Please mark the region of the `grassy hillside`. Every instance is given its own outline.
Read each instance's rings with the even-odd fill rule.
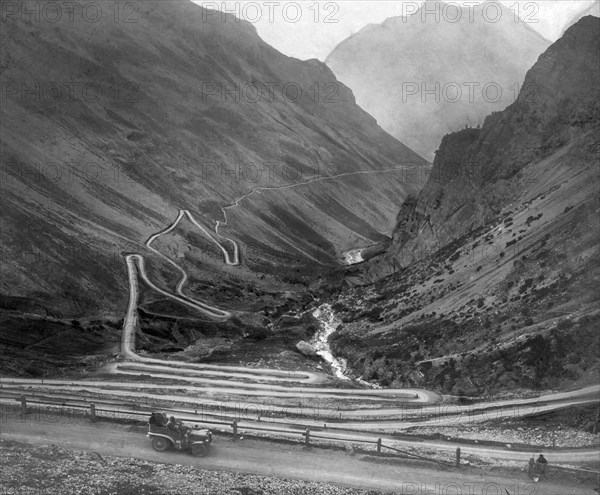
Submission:
[[[76,8],[73,20],[66,13],[57,20],[50,19],[51,2],[23,2],[23,7],[41,11],[40,19],[19,13],[5,16],[0,64],[4,92],[2,108],[2,294],[38,301],[50,311],[76,316],[123,310],[127,294],[123,254],[131,251],[149,255],[142,242],[174,220],[179,209],[190,209],[209,230],[224,217],[221,209],[258,186],[279,187],[350,172],[380,170],[425,164],[424,160],[382,130],[369,115],[357,106],[349,89],[338,82],[328,68],[316,60],[302,61],[284,56],[262,41],[249,23],[236,21],[233,17],[205,16],[202,7],[186,0],[114,3],[113,10],[103,9],[97,22]],[[294,275],[316,264],[332,265],[341,251],[359,241],[378,239],[392,228],[394,216],[406,193],[418,188],[401,173],[357,175],[280,191],[260,191],[228,213],[229,224],[220,231],[240,242],[247,263],[256,269],[274,273],[273,266],[292,266]],[[199,237],[192,234],[190,225],[173,233],[169,254],[192,252],[188,261],[196,279],[211,286],[220,275],[211,268],[221,264],[219,252],[202,255],[209,268],[197,268]],[[148,264],[164,287],[174,281],[170,268],[151,256]]]

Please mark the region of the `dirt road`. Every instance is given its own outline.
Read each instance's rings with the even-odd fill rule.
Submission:
[[[553,495],[591,495],[596,493],[588,488],[566,484],[556,475],[539,484],[530,483],[525,472],[504,472],[492,475],[479,469],[464,467],[459,469],[429,466],[408,461],[383,463],[364,460],[360,454],[352,456],[336,451],[313,448],[307,450],[297,445],[282,445],[256,440],[242,440],[235,442],[225,437],[218,436],[213,443],[213,451],[208,458],[198,458],[174,452],[160,453],[153,451],[147,438],[140,428],[106,423],[89,423],[84,420],[57,419],[55,423],[41,423],[29,419],[23,422],[14,418],[9,418],[1,424],[0,436],[4,440],[13,440],[37,445],[52,444],[75,450],[94,451],[103,454],[125,457],[133,457],[165,463],[192,465],[203,469],[232,471],[286,478],[328,482],[359,488],[417,494],[466,493],[476,495],[485,493]]]
[[[318,414],[320,418],[333,419],[331,427],[359,430],[393,431],[418,426],[467,424],[504,418],[512,418],[528,416],[579,405],[598,403],[600,386],[593,386],[573,391],[547,394],[536,398],[514,399],[492,402],[483,402],[465,406],[453,404],[440,404],[436,406],[426,406],[418,409],[401,407],[408,402],[427,402],[434,399],[427,391],[383,389],[372,390],[297,388],[278,390],[271,385],[262,388],[242,382],[210,381],[204,386],[181,384],[172,387],[177,393],[165,393],[165,384],[110,381],[1,378],[0,385],[4,392],[65,396],[75,394],[81,398],[103,396],[107,398],[122,398],[150,400],[168,400],[184,404],[193,404],[195,409],[201,404],[215,404],[212,392],[244,397],[231,400],[231,406],[238,409],[292,411],[297,418],[304,423]],[[298,411],[298,407],[269,407],[268,401],[250,401],[249,397],[270,397],[312,399],[334,398],[338,400],[381,400],[379,408],[353,409],[351,401],[348,408],[331,408],[315,402],[315,407],[304,406],[305,412]],[[402,392],[411,392],[413,398],[404,396]],[[385,401],[391,401],[388,407]],[[227,410],[227,404],[222,405]]]
[[[375,431],[360,431],[349,429],[345,423],[335,424],[321,419],[321,423],[311,422],[311,440],[347,445],[350,443],[375,444],[379,438],[385,445],[404,450],[414,448],[444,454],[453,458],[457,447],[461,448],[463,456],[473,455],[497,460],[527,462],[534,451],[540,451],[540,447],[525,448],[502,445],[481,445],[462,442],[458,440],[425,439],[413,437],[406,437]],[[190,426],[198,425],[223,432],[231,432],[231,421],[236,418],[238,433],[242,435],[268,431],[270,435],[295,441],[302,440],[306,426],[291,418],[275,422],[253,418],[237,414],[227,417],[215,411],[211,413],[182,407],[173,410],[163,409],[169,414],[173,413]],[[595,446],[581,448],[543,448],[547,458],[556,465],[578,465],[587,463],[600,464],[600,449]],[[131,409],[104,401],[96,412],[98,417],[114,419],[143,420],[145,414],[136,409],[133,414]],[[58,421],[59,416],[50,409],[42,405],[41,408],[33,409],[28,417],[29,424],[44,422]],[[15,407],[15,398],[0,398],[2,421],[20,419],[19,411]],[[62,401],[71,421],[81,420],[82,416],[72,414],[68,405],[72,401]]]

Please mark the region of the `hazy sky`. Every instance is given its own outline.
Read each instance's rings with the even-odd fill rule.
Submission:
[[[262,38],[284,54],[302,59],[315,58],[324,60],[337,44],[369,23],[380,23],[387,18],[404,14],[408,15],[421,4],[422,0],[407,1],[395,0],[386,1],[372,0],[347,0],[329,1],[301,0],[293,1],[281,0],[213,1],[193,0],[206,8],[226,10],[254,24]],[[561,34],[564,26],[575,14],[593,4],[593,0],[502,0],[503,4],[510,8],[531,26],[551,41],[555,41]],[[467,8],[466,0],[446,0],[446,3],[454,3]]]

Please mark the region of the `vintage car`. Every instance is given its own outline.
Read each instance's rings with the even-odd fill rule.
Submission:
[[[176,419],[172,416],[168,419],[164,413],[152,413],[149,422],[149,430],[147,436],[152,439],[152,447],[158,451],[164,451],[172,449],[190,452],[192,455],[201,456],[207,456],[209,451],[209,446],[212,441],[212,435],[209,429],[200,429],[197,425],[191,428],[183,424],[181,420]]]

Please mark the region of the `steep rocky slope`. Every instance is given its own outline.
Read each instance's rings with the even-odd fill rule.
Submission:
[[[123,254],[134,251],[149,256],[151,274],[159,284],[172,286],[178,276],[143,247],[144,240],[170,224],[182,208],[191,210],[209,230],[223,217],[222,208],[258,186],[276,187],[357,171],[377,171],[425,164],[424,160],[381,129],[370,115],[357,106],[350,90],[338,82],[331,71],[317,60],[301,61],[284,56],[262,41],[251,24],[237,21],[231,16],[205,16],[202,7],[187,1],[118,2],[95,10],[78,7],[58,15],[53,1],[14,4],[4,13],[0,67],[3,91],[2,114],[2,294],[21,297],[20,311],[35,303],[58,315],[86,315],[107,311],[119,315],[125,306],[127,291]],[[340,252],[358,242],[375,242],[392,229],[395,215],[406,194],[423,185],[409,182],[403,173],[394,172],[348,176],[279,191],[262,191],[243,201],[242,207],[228,210],[229,224],[220,232],[240,242],[246,268],[221,274],[221,253],[188,222],[163,239],[160,248],[192,272],[190,291],[197,295],[212,294],[216,281],[255,279],[249,267],[275,272],[270,266],[286,266],[286,276],[310,266],[333,264]],[[258,283],[273,289],[273,278]]]
[[[521,92],[517,101],[503,112],[490,115],[481,129],[467,129],[444,137],[429,181],[420,193],[416,205],[412,200],[405,203],[400,211],[394,234],[395,248],[419,253],[443,245],[495,218],[502,208],[516,199],[516,195],[547,178],[548,166],[542,159],[551,160],[556,151],[580,139],[586,141],[589,131],[596,128],[600,104],[598,100],[599,74],[595,56],[598,52],[596,42],[598,19],[590,16],[578,28],[567,33],[543,54],[525,78],[525,85],[536,88],[535,93]],[[574,145],[572,153],[582,153],[585,147]],[[524,166],[536,161],[537,165],[524,171]]]
[[[500,111],[515,100],[527,71],[550,43],[523,22],[515,22],[514,13],[499,4],[489,6],[483,5],[457,10],[455,3],[451,5],[436,1],[425,3],[418,12],[407,17],[393,17],[378,25],[369,25],[339,44],[325,61],[340,80],[354,90],[358,103],[376,118],[381,126],[431,161],[443,135],[464,128],[467,124],[475,128],[491,111]],[[529,93],[535,90],[529,86]]]
[[[589,16],[582,19],[546,51],[527,74],[526,81],[539,87],[534,100],[523,91],[518,100],[504,111],[489,116],[480,130],[468,129],[444,137],[427,184],[417,196],[408,198],[400,211],[391,246],[383,256],[347,271],[348,278],[380,279],[373,284],[344,292],[334,303],[343,324],[332,338],[332,345],[362,376],[386,383],[424,385],[455,394],[478,394],[516,388],[547,388],[597,380],[599,256],[598,198],[600,142],[600,76],[598,72],[600,19]]]

